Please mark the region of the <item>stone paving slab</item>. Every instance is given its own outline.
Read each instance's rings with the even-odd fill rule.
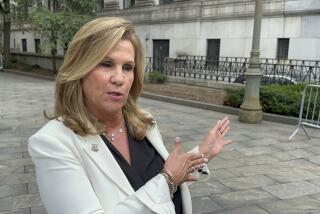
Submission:
[[[240,177],[226,178],[216,179],[218,180],[224,185],[233,190],[240,190],[251,189],[259,187],[269,186],[271,185],[278,184],[278,182],[270,178],[263,175],[252,175],[254,176]]]
[[[213,201],[212,200],[210,197],[207,196],[203,197],[197,197],[193,198],[193,204],[194,202],[193,211],[192,213],[194,214],[211,213],[215,213],[216,211],[223,210],[223,208]]]
[[[317,186],[306,181],[298,181],[300,182],[295,182],[271,186],[263,187],[261,188],[281,199],[287,199],[294,198],[307,195],[318,193],[320,192],[320,187]]]
[[[231,209],[239,207],[250,206],[261,203],[261,202],[265,203],[269,201],[274,201],[278,200],[278,198],[271,194],[261,189],[256,188],[254,189],[244,190],[238,191],[234,191],[225,193],[217,194],[212,194],[211,197],[213,201],[214,201],[226,209]]]
[[[259,204],[259,206],[266,210],[268,213],[279,214],[311,214],[318,213],[320,210],[320,201],[318,200],[313,199],[307,196],[303,197],[299,197],[287,200],[282,200]]]
[[[260,124],[248,124],[240,123],[237,116],[227,115],[231,122],[231,130],[228,137],[234,142],[225,148],[221,154],[209,163],[211,177],[201,177],[200,182],[192,184],[190,188],[193,199],[193,213],[199,214],[230,213],[240,214],[313,213],[320,213],[320,130],[309,130],[313,137],[309,141],[301,130],[290,143],[286,140],[294,130],[295,126],[264,121]],[[43,110],[52,111],[53,107],[53,89],[54,83],[51,81],[2,72],[0,78],[0,214],[46,214],[40,199],[36,182],[34,166],[27,151],[27,139],[34,133],[46,122],[43,116]],[[139,104],[153,114],[156,119],[166,146],[171,151],[175,136],[180,136],[183,142],[183,149],[187,151],[200,143],[204,136],[214,123],[226,115],[221,113],[158,101],[141,98]]]
[[[221,212],[214,212],[217,214],[268,214],[270,213],[266,211],[261,208],[260,208],[256,206],[249,206],[247,207],[243,207],[234,209],[219,211]]]

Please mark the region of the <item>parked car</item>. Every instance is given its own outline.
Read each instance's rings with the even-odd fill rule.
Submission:
[[[293,79],[290,78],[290,77],[278,75],[263,75],[261,78],[261,84],[265,85],[278,84],[284,85],[297,84],[297,82]],[[242,75],[240,75],[235,79],[234,83],[238,83],[243,84],[245,83],[245,77],[242,73]]]
[[[261,79],[261,84],[269,85],[272,84],[277,84],[288,85],[297,84],[297,82],[289,77],[288,76],[274,75],[263,75]]]

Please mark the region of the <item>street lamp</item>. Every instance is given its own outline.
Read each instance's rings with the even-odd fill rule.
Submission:
[[[241,122],[252,123],[257,123],[261,122],[262,118],[262,108],[260,104],[259,98],[260,84],[262,73],[260,69],[260,37],[261,29],[262,9],[263,11],[262,4],[262,0],[256,0],[255,7],[254,25],[253,32],[252,47],[248,70],[244,73],[246,81],[244,101],[240,107],[239,115],[239,119]]]

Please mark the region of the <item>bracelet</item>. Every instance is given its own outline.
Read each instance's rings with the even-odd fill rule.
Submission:
[[[171,198],[173,198],[173,194],[177,191],[177,186],[175,178],[170,171],[164,169],[159,173],[162,174],[164,176],[169,187],[170,194]]]

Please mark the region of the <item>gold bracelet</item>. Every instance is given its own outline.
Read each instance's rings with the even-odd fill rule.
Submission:
[[[169,187],[171,198],[173,198],[173,194],[177,191],[177,185],[175,177],[173,176],[171,172],[165,169],[164,168],[161,172],[161,173],[166,179]]]
[[[167,174],[163,172],[159,173],[162,175],[163,175],[166,180],[167,186],[168,184],[171,200],[173,198],[173,194],[174,184],[171,182],[169,177],[168,174]]]

